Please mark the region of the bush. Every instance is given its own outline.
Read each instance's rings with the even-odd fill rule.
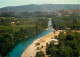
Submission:
[[[34,44],[37,46],[41,44],[39,43]]]
[[[35,57],[45,57],[44,54],[44,52],[42,51],[38,52],[37,52]]]

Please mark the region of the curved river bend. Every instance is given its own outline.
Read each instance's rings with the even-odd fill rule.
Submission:
[[[25,40],[20,41],[12,50],[9,54],[9,57],[20,57],[26,48],[35,40],[48,34],[53,31],[49,30],[45,30],[47,31],[44,31],[40,33],[35,36],[29,38]],[[51,25],[51,20],[49,20],[48,25],[48,26]]]

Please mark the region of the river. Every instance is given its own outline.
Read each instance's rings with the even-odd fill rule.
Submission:
[[[40,33],[35,36],[29,38],[25,40],[20,41],[17,45],[16,43],[16,45],[9,54],[9,57],[20,57],[24,51],[33,41],[46,35],[50,33],[51,32],[53,31],[50,30],[46,30]],[[51,25],[52,25],[51,20],[48,21],[48,26]]]

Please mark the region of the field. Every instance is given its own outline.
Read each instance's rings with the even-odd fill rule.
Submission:
[[[0,25],[0,30],[8,30],[13,29],[17,30],[21,28],[33,27],[35,25],[30,24],[32,25],[18,25],[8,26]]]

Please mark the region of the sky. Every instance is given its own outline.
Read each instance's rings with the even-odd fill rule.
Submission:
[[[0,0],[0,8],[8,6],[18,6],[23,5],[36,4],[40,4],[38,5],[43,4],[80,4],[80,0]]]

